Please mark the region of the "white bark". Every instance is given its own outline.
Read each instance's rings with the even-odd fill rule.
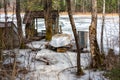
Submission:
[[[103,9],[102,18],[102,22],[101,35],[101,53],[105,53],[104,52],[103,39],[104,39],[103,34],[104,36],[104,30],[105,18],[105,2],[107,1],[103,0]]]
[[[120,0],[118,0],[118,7],[119,19],[119,56],[120,54]]]

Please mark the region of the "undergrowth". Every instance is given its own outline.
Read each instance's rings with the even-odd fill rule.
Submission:
[[[109,78],[111,80],[120,80],[120,61],[114,68],[109,71],[105,73],[105,76]]]

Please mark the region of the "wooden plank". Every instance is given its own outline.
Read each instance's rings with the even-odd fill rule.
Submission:
[[[57,48],[57,52],[62,52],[63,53],[67,51],[67,48]]]

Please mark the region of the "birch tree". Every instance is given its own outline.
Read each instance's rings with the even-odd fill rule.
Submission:
[[[120,54],[120,0],[118,0],[118,8],[119,20],[119,56]]]
[[[94,68],[99,68],[101,66],[102,60],[101,62],[101,57],[99,48],[97,40],[97,29],[96,31],[97,27],[97,0],[92,0],[92,18],[91,25],[89,27],[89,34],[90,46],[90,50],[92,57],[91,67]]]
[[[105,0],[103,0],[103,9],[102,18],[102,22],[101,35],[101,51],[102,55],[104,52],[103,39],[104,39],[103,34],[104,34],[104,30],[105,18]]]

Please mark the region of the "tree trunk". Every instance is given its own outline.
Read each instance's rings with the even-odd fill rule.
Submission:
[[[46,40],[49,41],[52,39],[52,12],[51,14],[52,8],[52,0],[45,0],[44,3],[44,16],[45,20],[46,32]]]
[[[17,23],[18,33],[20,40],[20,45],[22,48],[24,44],[23,37],[22,26],[21,22],[20,9],[20,0],[16,0],[16,13]]]
[[[83,73],[82,69],[81,68],[80,54],[81,53],[79,43],[78,39],[79,40],[78,36],[75,25],[74,20],[72,14],[71,5],[71,1],[70,0],[66,0],[68,11],[70,21],[74,35],[76,43],[77,51],[77,75],[82,75]]]
[[[119,57],[120,55],[120,0],[118,0],[118,7],[119,19]]]
[[[85,12],[85,2],[86,1],[82,0],[82,10],[84,14]]]
[[[103,11],[102,18],[102,22],[101,35],[101,54],[104,54],[104,49],[103,42],[104,36],[103,38],[104,30],[105,18],[105,0],[103,0]]]
[[[3,56],[2,52],[4,41],[6,38],[5,39],[6,34],[5,36],[7,24],[7,2],[8,1],[4,0],[4,7],[5,19],[5,29],[4,31],[1,27],[0,32],[0,70],[2,66],[2,60]]]
[[[72,5],[71,6],[72,11],[74,14],[75,10],[75,0],[71,0]]]
[[[3,33],[5,37],[3,38],[6,39],[7,35],[6,34],[7,30],[6,26],[7,28],[7,0],[4,0],[4,7],[5,19],[5,29]]]
[[[2,48],[0,48],[0,68],[1,70],[2,62]]]
[[[7,0],[4,0],[4,7],[5,19],[5,28],[7,26],[6,22],[7,24]]]
[[[3,36],[2,29],[0,29],[0,70],[2,66],[2,49],[3,41],[2,40]]]
[[[89,36],[90,44],[90,48],[91,52],[90,50],[92,56],[92,60],[91,65],[92,68],[99,68],[102,62],[101,59],[100,51],[99,48],[96,35],[97,35],[97,29],[96,31],[97,27],[97,0],[92,0],[92,20],[91,24],[89,28]]]

